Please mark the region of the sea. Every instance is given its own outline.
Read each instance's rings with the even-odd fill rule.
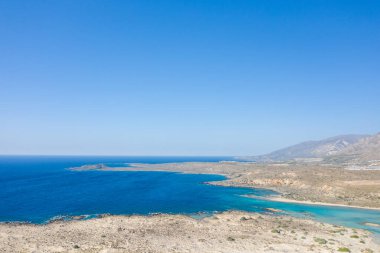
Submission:
[[[366,225],[366,223],[380,224],[380,211],[367,209],[275,202],[264,198],[279,194],[271,190],[208,185],[207,182],[225,180],[223,175],[185,174],[171,172],[123,171],[73,171],[68,168],[85,165],[102,163],[112,167],[127,166],[132,163],[147,163],[151,164],[181,162],[209,162],[234,161],[234,157],[132,157],[46,156],[0,156],[0,222],[25,222],[42,224],[57,220],[67,220],[77,217],[87,219],[106,214],[121,215],[148,215],[160,213],[177,214],[183,214],[198,218],[229,210],[237,210],[277,215],[282,214],[356,228],[366,229],[380,236],[380,228]],[[268,208],[281,209],[283,213],[271,213]]]

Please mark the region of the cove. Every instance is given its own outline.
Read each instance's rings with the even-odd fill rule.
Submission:
[[[270,190],[215,186],[204,183],[206,182],[224,180],[224,176],[216,175],[184,174],[169,172],[113,171],[70,171],[65,168],[94,163],[105,163],[112,164],[148,162],[153,163],[188,161],[197,161],[196,158],[180,158],[124,157],[111,158],[106,157],[0,157],[0,222],[19,221],[38,223],[44,223],[57,216],[98,215],[106,213],[120,215],[163,213],[195,215],[199,213],[211,214],[228,210],[238,210],[263,213],[268,213],[267,208],[282,209],[284,214],[300,217],[308,218],[339,225],[370,230],[376,234],[380,234],[380,228],[365,225],[365,223],[380,223],[380,211],[364,209],[328,206],[311,205],[270,201],[264,197],[277,193]],[[225,160],[225,158],[208,158],[212,161]],[[197,160],[208,161],[205,157]],[[249,194],[254,197],[244,197]]]

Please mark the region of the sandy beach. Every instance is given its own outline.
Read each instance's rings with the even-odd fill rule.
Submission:
[[[340,204],[336,204],[320,202],[305,201],[301,201],[297,200],[289,199],[282,197],[267,197],[266,199],[273,201],[280,202],[291,203],[295,203],[311,205],[326,206],[330,206],[345,207],[362,209],[379,210],[380,212],[380,208],[360,206],[356,206]]]

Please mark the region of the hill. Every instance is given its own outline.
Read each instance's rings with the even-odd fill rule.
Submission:
[[[346,155],[348,158],[351,154],[353,155],[360,151],[363,157],[366,157],[367,149],[368,144],[371,149],[377,150],[374,146],[378,147],[377,142],[370,138],[374,136],[362,135],[341,135],[343,136],[338,136],[316,141],[308,141],[301,143],[275,151],[268,154],[257,156],[253,156],[245,159],[260,162],[286,161],[293,160],[322,160],[329,157],[340,155]],[[367,151],[371,153],[376,151]],[[375,157],[371,155],[370,157]]]
[[[348,163],[359,164],[363,163],[378,164],[380,163],[380,133],[374,135],[365,137],[360,139],[355,143],[346,147],[342,150],[331,156],[325,158],[326,161],[331,161]]]

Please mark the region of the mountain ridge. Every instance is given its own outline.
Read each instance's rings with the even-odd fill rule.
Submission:
[[[319,161],[332,162],[361,163],[373,160],[380,160],[380,133],[373,135],[361,135],[355,134],[341,135],[319,140],[307,141],[277,150],[263,155],[246,157],[242,159],[258,162],[270,162],[291,161],[295,161],[299,160],[304,161]]]

